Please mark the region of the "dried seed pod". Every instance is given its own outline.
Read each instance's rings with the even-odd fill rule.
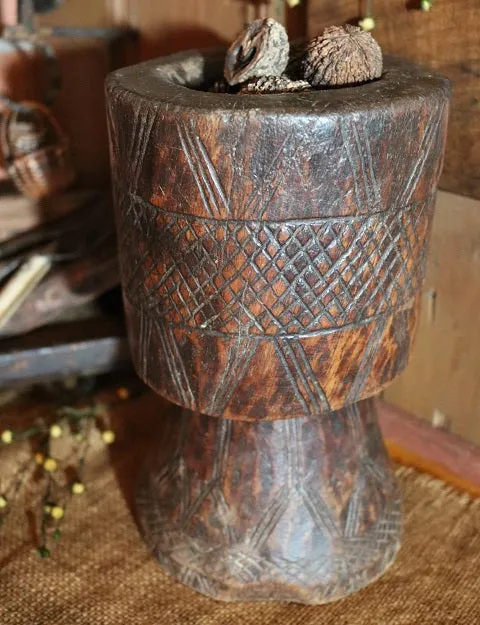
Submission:
[[[229,49],[226,56],[224,74],[226,79],[230,85],[242,83],[253,77],[272,76],[280,76],[287,66],[289,54],[289,43],[287,34],[283,25],[270,18],[253,21],[248,27],[233,43]]]
[[[290,44],[290,51],[289,60],[284,74],[293,80],[300,80],[304,78],[304,74],[302,65],[307,48],[308,41],[304,40],[297,41]]]
[[[322,35],[314,39],[308,44],[302,65],[305,79],[315,87],[353,85],[381,77],[383,63],[381,47],[370,34],[355,26],[347,25],[345,26],[334,26],[326,28]]]
[[[286,76],[270,76],[252,79],[242,86],[239,93],[242,94],[265,94],[272,93],[276,94],[283,93],[296,93],[312,89],[311,85],[306,81],[302,80],[292,80]]]

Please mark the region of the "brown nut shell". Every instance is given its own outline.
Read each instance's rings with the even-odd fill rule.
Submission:
[[[225,78],[230,85],[238,84],[255,77],[270,76],[280,76],[287,66],[289,54],[289,43],[286,31],[282,25],[271,18],[267,18],[253,21],[233,43],[227,52],[224,71]]]
[[[382,50],[371,34],[355,26],[346,25],[344,26],[334,26],[326,28],[322,34],[314,39],[308,44],[302,64],[304,78],[314,87],[354,85],[372,80],[381,76],[383,65]]]

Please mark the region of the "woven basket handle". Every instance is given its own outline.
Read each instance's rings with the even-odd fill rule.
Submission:
[[[6,167],[13,160],[12,157],[11,147],[8,134],[9,130],[9,125],[13,115],[21,112],[40,111],[42,115],[46,118],[47,124],[51,127],[56,138],[56,143],[65,148],[69,142],[57,119],[46,105],[33,101],[25,101],[18,104],[7,99],[9,98],[0,98],[3,105],[0,124],[0,167]]]

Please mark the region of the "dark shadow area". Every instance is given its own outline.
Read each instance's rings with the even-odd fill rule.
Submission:
[[[132,515],[138,525],[135,502],[136,490],[145,465],[152,453],[157,453],[162,444],[162,440],[169,441],[168,437],[164,436],[180,417],[182,408],[155,394],[139,382],[142,387],[141,395],[136,399],[118,405],[111,413],[111,424],[117,435],[117,440],[110,450],[110,461],[116,477],[119,487]]]
[[[420,0],[408,0],[405,2],[405,6],[408,11],[421,11],[420,2]]]
[[[286,27],[290,40],[292,41],[306,37],[308,30],[308,21],[307,2],[302,2],[295,7],[286,9]]]
[[[363,19],[365,16],[359,14],[359,15],[353,17],[347,20],[345,20],[344,24],[348,24],[353,26],[357,26],[359,25],[359,21]]]

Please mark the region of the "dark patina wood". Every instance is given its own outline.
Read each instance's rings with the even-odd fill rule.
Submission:
[[[148,544],[168,572],[200,592],[219,599],[254,600],[278,599],[314,603],[334,600],[367,584],[390,563],[399,547],[400,497],[376,421],[374,400],[370,399],[323,415],[256,423],[210,417],[185,410],[180,420],[167,416],[163,436],[150,462],[137,499],[139,516]]]
[[[378,436],[369,397],[378,393],[405,368],[415,328],[436,188],[441,168],[448,112],[449,86],[445,78],[397,60],[387,59],[382,79],[358,87],[280,95],[234,95],[206,93],[202,88],[222,74],[223,52],[211,54],[188,53],[115,72],[108,81],[108,108],[122,280],[133,358],[139,375],[159,393],[189,410],[170,437],[185,437],[169,458],[159,452],[141,495],[140,515],[148,538],[166,569],[196,589],[222,599],[279,599],[321,603],[352,592],[378,576],[392,560],[399,540],[398,500]]]

